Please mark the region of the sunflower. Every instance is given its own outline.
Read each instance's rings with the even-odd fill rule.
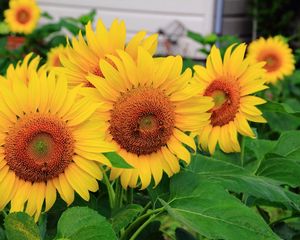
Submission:
[[[72,38],[72,47],[67,46],[66,56],[60,57],[62,65],[66,68],[58,68],[58,72],[63,72],[68,78],[70,86],[75,86],[82,83],[86,86],[92,86],[87,77],[91,73],[103,77],[102,69],[100,68],[99,61],[101,59],[105,59],[107,54],[109,54],[117,56],[117,49],[124,50],[134,58],[136,58],[138,46],[144,46],[153,55],[157,46],[157,34],[150,35],[148,38],[145,31],[140,31],[129,41],[127,45],[125,44],[126,38],[126,27],[124,22],[116,20],[113,21],[109,30],[106,29],[102,21],[98,20],[95,32],[92,28],[91,23],[87,24],[85,29],[86,31],[86,41],[83,37],[80,32],[78,38]]]
[[[266,102],[257,96],[248,96],[252,94],[268,87],[264,85],[265,81],[262,77],[265,71],[263,68],[264,63],[261,62],[250,65],[248,60],[244,58],[246,48],[246,44],[241,44],[232,51],[233,45],[228,48],[225,53],[223,62],[219,50],[214,45],[207,59],[206,68],[202,66],[195,66],[195,80],[201,88],[200,94],[206,96],[211,96],[214,100],[214,106],[211,113],[210,123],[199,131],[198,136],[200,146],[204,151],[208,150],[213,155],[217,143],[224,152],[240,152],[240,146],[237,137],[237,133],[254,138],[255,136],[247,121],[262,122],[266,122],[262,116],[262,112],[255,106]]]
[[[0,209],[2,209],[10,202],[10,212],[25,211],[37,220],[41,212],[49,210],[56,200],[57,191],[63,200],[69,205],[73,202],[75,192],[88,202],[89,198],[89,191],[96,191],[98,187],[97,179],[102,179],[102,174],[97,164],[102,163],[111,166],[109,161],[100,153],[114,151],[114,145],[104,141],[100,123],[92,120],[96,110],[101,107],[99,103],[95,103],[86,97],[77,98],[79,87],[68,91],[66,78],[57,77],[52,73],[48,74],[43,70],[37,75],[34,64],[27,66],[29,75],[26,82],[18,77],[22,74],[20,67],[10,71],[16,71],[13,79],[2,78],[0,82],[0,137],[1,141],[0,152]]]
[[[294,67],[295,61],[292,52],[287,43],[279,36],[274,37],[270,37],[267,39],[262,38],[262,37],[257,40],[253,41],[249,46],[248,52],[248,56],[252,63],[263,61],[266,62],[264,67],[266,70],[266,74],[265,76],[267,83],[275,84],[278,80],[280,80],[285,76],[291,75],[293,73],[295,66]]]
[[[62,65],[60,61],[60,55],[66,55],[66,50],[64,46],[63,45],[59,45],[59,46],[50,49],[50,50],[47,54],[47,60],[46,64],[48,68],[57,67],[63,66]]]
[[[12,32],[19,33],[29,34],[35,29],[37,24],[40,17],[40,10],[35,1],[36,0],[10,0],[9,3],[9,9],[5,10],[4,14],[5,16],[5,20],[9,26],[9,27]]]
[[[112,168],[110,178],[114,180],[120,176],[121,184],[125,190],[128,186],[136,187],[140,178],[142,190],[150,184],[153,175],[155,186],[160,182],[164,171],[169,177],[180,170],[179,159],[189,164],[190,160],[190,153],[184,145],[186,145],[195,151],[195,143],[192,137],[184,132],[196,132],[209,121],[210,115],[207,111],[213,107],[213,102],[211,97],[198,96],[199,88],[191,82],[192,73],[189,68],[182,74],[182,58],[178,56],[155,59],[143,48],[139,46],[136,60],[125,51],[117,50],[118,57],[110,55],[108,60],[100,60],[103,77],[91,74],[87,78],[95,88],[85,88],[82,93],[91,97],[96,101],[104,103],[106,111],[98,112],[98,116],[102,121],[106,121],[105,129],[107,140],[115,145],[118,153],[133,169]]]

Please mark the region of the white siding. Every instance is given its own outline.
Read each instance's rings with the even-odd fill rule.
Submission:
[[[214,0],[38,0],[38,2],[43,11],[46,11],[57,19],[63,16],[69,16],[76,17],[86,13],[95,8],[97,12],[96,18],[101,18],[108,27],[114,18],[125,20],[127,28],[128,37],[130,37],[139,30],[143,29],[151,33],[157,32],[160,29],[166,27],[175,20],[180,21],[188,29],[204,34],[208,34],[212,32],[213,28],[214,4]],[[196,50],[199,46],[192,41],[183,37],[179,41],[180,46],[176,49],[180,55],[181,54],[195,58],[200,57]],[[162,43],[159,51],[163,51]]]

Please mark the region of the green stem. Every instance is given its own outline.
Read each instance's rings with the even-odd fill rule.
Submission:
[[[134,203],[133,202],[133,188],[130,188],[128,192],[127,190],[127,202],[130,204]]]
[[[115,208],[119,208],[122,207],[123,203],[123,197],[124,191],[122,187],[119,179],[118,178],[115,182],[116,186],[115,187],[115,195],[116,193],[115,200]]]
[[[157,215],[161,214],[159,213],[152,215],[149,219],[142,224],[135,232],[129,240],[135,240],[136,238],[149,223],[156,217],[157,217]]]
[[[144,214],[140,216],[132,222],[124,232],[120,239],[120,240],[124,240],[128,238],[126,237],[138,226],[148,217],[154,214],[155,214],[155,216],[163,211],[164,211],[164,207],[159,208],[154,210],[149,210]],[[151,217],[147,220],[148,221]]]
[[[114,189],[113,189],[111,184],[107,176],[105,171],[101,165],[100,168],[103,173],[103,181],[107,188],[108,193],[109,197],[109,202],[111,210],[112,209],[115,207],[115,194]]]
[[[245,143],[245,138],[243,135],[241,142],[241,150],[240,157],[241,165],[243,168],[244,164],[244,157]]]

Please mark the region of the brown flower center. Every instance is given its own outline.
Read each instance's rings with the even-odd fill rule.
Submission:
[[[16,18],[18,22],[22,24],[26,24],[30,19],[30,11],[29,13],[27,9],[22,9],[24,8],[20,9],[17,11]]]
[[[5,158],[11,170],[13,170],[18,177],[27,181],[36,182],[46,181],[55,177],[62,173],[71,161],[74,151],[74,141],[71,133],[66,124],[66,123],[54,116],[35,113],[21,118],[12,129],[10,129],[6,138],[4,147],[5,151]]]
[[[165,145],[170,138],[173,132],[175,121],[174,107],[165,94],[157,89],[141,87],[129,91],[121,96],[115,104],[114,109],[112,110],[109,130],[115,141],[123,148],[127,151],[139,155],[150,154],[159,150],[163,146]]]
[[[258,58],[259,61],[265,61],[266,63],[264,67],[265,68],[267,72],[272,72],[277,70],[281,65],[281,60],[278,55],[277,55],[273,53],[268,53],[268,52],[266,53],[262,53]]]
[[[204,95],[207,96],[211,96],[213,99],[215,104],[212,110],[211,121],[212,126],[222,126],[228,123],[234,119],[239,108],[240,98],[240,94],[239,87],[237,83],[232,81],[220,79],[221,80],[214,80],[206,89]]]

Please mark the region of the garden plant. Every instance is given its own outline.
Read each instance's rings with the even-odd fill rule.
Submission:
[[[166,239],[189,240],[204,239],[252,240],[300,239],[300,71],[287,37],[281,36],[260,37],[248,44],[242,43],[234,36],[204,36],[188,30],[187,36],[202,44],[201,53],[206,56],[205,62],[193,62],[180,56],[157,56],[158,35],[139,30],[131,39],[126,39],[126,23],[116,18],[108,28],[101,19],[95,19],[95,10],[76,19],[67,17],[44,25],[37,25],[40,17],[52,19],[49,14],[43,13],[34,0],[11,0],[1,23],[0,80],[0,240],[49,240]]]

